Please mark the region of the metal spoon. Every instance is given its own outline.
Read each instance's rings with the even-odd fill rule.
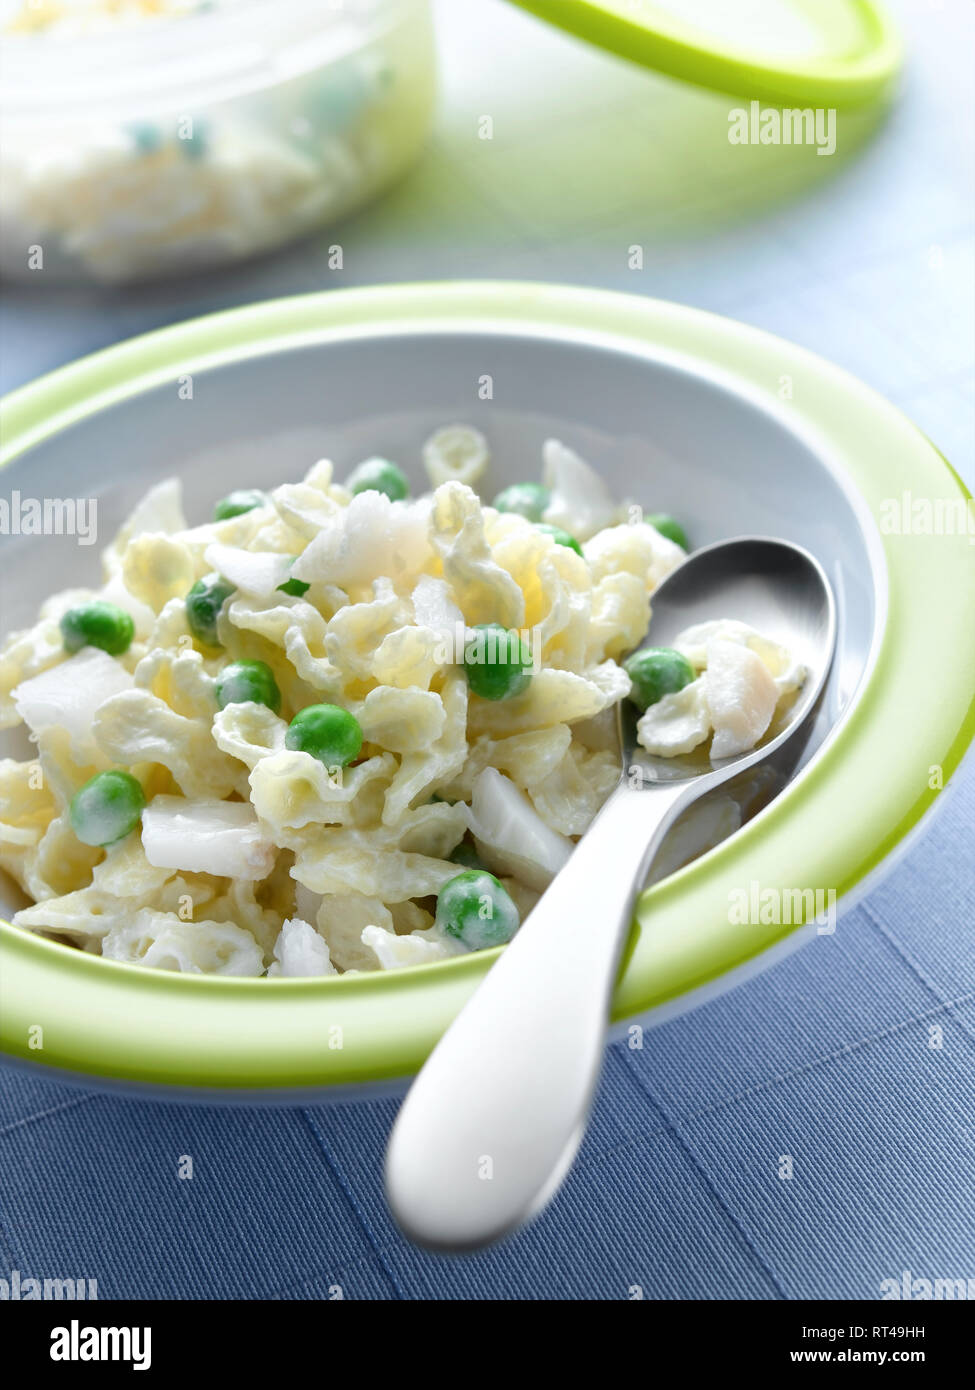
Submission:
[[[583,1137],[603,1055],[610,1003],[636,896],[668,827],[697,799],[742,772],[804,742],[834,656],[836,621],[832,589],[819,563],[803,548],[770,538],[741,538],[696,551],[653,595],[652,644],[670,645],[680,630],[693,623],[727,617],[743,620],[796,655],[810,672],[782,728],[756,750],[718,762],[650,757],[635,741],[635,717],[628,701],[619,718],[624,775],[570,859],[429,1057],[402,1106],[389,1140],[385,1186],[392,1211],[408,1236],[420,1244],[446,1251],[469,1251],[502,1237],[538,1212],[560,1186]]]

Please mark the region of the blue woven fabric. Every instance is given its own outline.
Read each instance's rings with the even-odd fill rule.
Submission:
[[[97,1278],[100,1297],[326,1298],[338,1287],[346,1298],[629,1298],[877,1298],[884,1278],[975,1278],[975,874],[975,766],[968,769],[926,838],[837,929],[735,992],[645,1035],[643,1049],[611,1048],[590,1132],[565,1187],[539,1222],[500,1249],[451,1261],[416,1251],[395,1232],[381,1195],[381,1157],[396,1102],[288,1111],[158,1106],[51,1084],[37,1075],[6,1073],[0,1086],[0,1275]],[[578,47],[491,0],[440,8],[450,100],[461,114],[401,193],[342,233],[347,252],[342,284],[450,274],[507,275],[582,281],[684,300],[734,315],[802,342],[854,371],[908,411],[971,483],[973,466],[971,123],[966,114],[971,17],[967,8],[897,0],[908,29],[912,62],[901,106],[854,166],[758,221],[693,238],[656,217],[653,189],[623,179],[614,204],[584,199],[589,225],[542,227],[537,203],[513,198],[505,169],[546,163],[500,140],[480,185],[469,170],[468,111],[492,111],[503,135],[504,94],[479,87],[520,53],[533,76],[581,56]],[[323,247],[310,246],[237,274],[104,300],[80,293],[43,302],[15,293],[4,314],[6,387],[103,343],[208,309],[330,284]],[[630,71],[592,54],[591,78],[572,88],[593,102],[600,71],[632,94]],[[648,243],[647,269],[638,279],[624,269],[629,241]],[[478,75],[461,72],[460,10]],[[718,207],[728,191],[700,188],[693,195]],[[505,61],[491,64],[489,39],[496,33]],[[193,1180],[178,1176],[186,1155],[193,1159]],[[490,168],[498,169],[497,201],[491,203]]]

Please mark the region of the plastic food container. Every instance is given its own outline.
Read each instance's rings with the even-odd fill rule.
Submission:
[[[5,537],[4,631],[32,623],[42,595],[98,580],[98,550],[149,485],[177,472],[184,480],[188,515],[201,518],[232,488],[266,487],[301,473],[309,458],[331,457],[341,476],[371,450],[401,462],[419,488],[422,443],[444,420],[464,419],[487,435],[493,452],[490,492],[526,477],[546,437],[560,437],[600,469],[612,491],[646,497],[687,521],[697,545],[737,534],[767,534],[804,544],[824,564],[836,588],[841,616],[837,653],[822,715],[800,774],[736,835],[640,895],[612,1011],[618,1037],[635,1022],[660,1022],[739,982],[818,934],[821,922],[735,920],[730,895],[754,884],[792,894],[795,885],[834,889],[842,912],[886,869],[948,792],[931,786],[931,768],[939,766],[946,786],[975,736],[975,601],[968,534],[895,534],[879,526],[886,506],[906,493],[955,510],[970,504],[961,482],[925,437],[878,394],[805,350],[741,324],[679,305],[570,286],[448,281],[431,285],[383,285],[265,302],[141,336],[66,367],[13,394],[4,404],[2,478],[5,496],[97,498],[98,545],[82,546],[75,535]],[[500,947],[398,971],[270,980],[170,973],[101,958],[0,922],[0,1054],[57,1074],[204,1099],[300,1101],[363,1097],[396,1086],[417,1069],[499,955]],[[476,401],[470,388],[487,366],[505,386],[493,400]],[[0,919],[24,904],[0,874]],[[190,411],[172,383],[188,371],[197,386]],[[783,372],[796,383],[792,401],[778,396]],[[45,1022],[42,1050],[32,1040],[37,1022]],[[30,743],[2,750],[27,759]]]
[[[434,106],[435,72],[429,0],[182,0],[73,9],[17,0],[0,10],[3,55],[0,84],[0,213],[5,227],[0,272],[9,279],[118,282],[217,266],[264,251],[329,223],[369,200],[410,167],[428,135]]]
[[[428,132],[434,107],[434,57],[428,0],[0,0],[0,212],[6,233],[0,273],[10,278],[114,283],[219,265],[269,249],[342,216],[378,193],[410,165]],[[512,0],[538,18],[640,66],[749,102],[805,108],[871,107],[889,92],[901,61],[898,37],[874,0],[657,0]]]

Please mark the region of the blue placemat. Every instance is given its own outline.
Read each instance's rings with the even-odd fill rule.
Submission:
[[[289,1111],[146,1105],[7,1072],[0,1094],[0,1276],[96,1278],[99,1296],[281,1298],[628,1298],[877,1298],[885,1278],[975,1278],[975,877],[972,870],[975,768],[942,793],[947,802],[925,839],[837,929],[734,993],[644,1035],[642,1050],[611,1048],[592,1127],[568,1184],[534,1227],[494,1252],[451,1261],[417,1252],[397,1236],[381,1197],[381,1157],[395,1102]],[[818,350],[882,390],[916,419],[970,483],[975,472],[971,39],[971,8],[899,0],[912,58],[901,103],[876,137],[834,173],[782,187],[766,208],[725,221],[736,192],[716,155],[712,171],[673,183],[667,165],[679,143],[678,109],[701,132],[720,107],[594,54],[492,0],[439,6],[446,75],[442,125],[428,160],[401,191],[336,234],[348,247],[341,281],[329,274],[321,247],[311,244],[242,271],[107,298],[93,293],[8,295],[0,335],[5,389],[80,353],[165,322],[252,299],[340,284],[461,274],[565,279],[680,299],[754,322]],[[639,160],[605,157],[635,124],[645,137]],[[477,115],[492,112],[497,138],[473,155]],[[632,245],[645,248],[642,270],[627,264]]]

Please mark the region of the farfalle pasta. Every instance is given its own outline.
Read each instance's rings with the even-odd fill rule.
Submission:
[[[103,587],[59,595],[45,604],[33,629],[10,635],[0,655],[0,724],[24,727],[36,746],[32,759],[0,761],[0,865],[34,901],[14,922],[113,960],[191,973],[278,977],[331,975],[425,964],[507,940],[569,855],[620,777],[618,753],[605,723],[620,700],[653,684],[646,669],[631,675],[620,662],[647,637],[653,590],[686,556],[681,545],[611,498],[599,476],[573,452],[552,440],[544,448],[542,484],[517,484],[486,505],[472,488],[489,466],[488,444],[478,432],[457,424],[436,432],[423,452],[433,492],[411,500],[404,474],[386,459],[367,459],[340,485],[327,460],[269,492],[231,492],[207,524],[188,526],[175,480],[153,487],[103,554]],[[640,720],[644,746],[669,756],[712,738],[741,741],[803,677],[788,655],[738,623],[685,633],[680,681],[669,667]],[[746,665],[759,712],[737,710],[720,672]]]

